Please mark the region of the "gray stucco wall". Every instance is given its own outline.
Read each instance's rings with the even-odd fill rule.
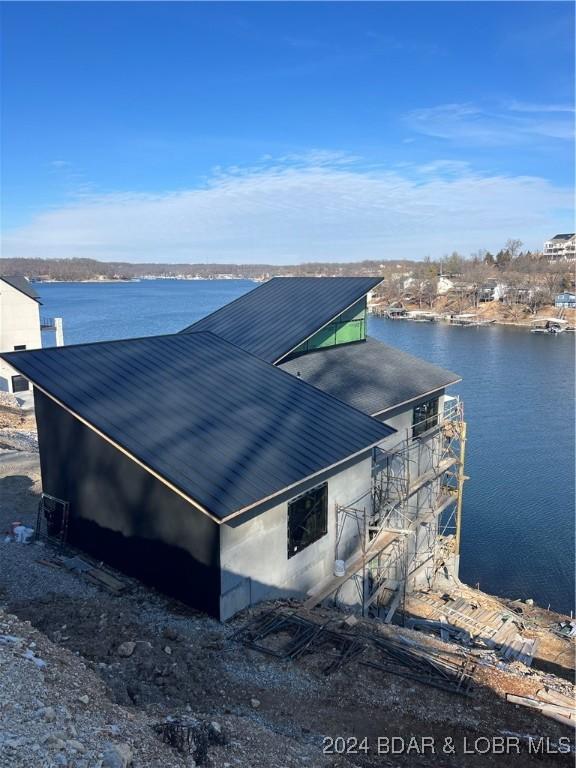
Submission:
[[[335,514],[336,504],[346,505],[352,503],[370,489],[372,460],[370,455],[328,477],[328,534],[288,559],[287,546],[288,524],[287,516],[289,499],[249,519],[242,518],[221,526],[220,546],[221,584],[220,613],[222,621],[249,605],[267,599],[283,596],[303,596],[332,573],[335,559]],[[313,480],[307,487],[314,487],[319,483]],[[295,497],[302,493],[300,488]]]

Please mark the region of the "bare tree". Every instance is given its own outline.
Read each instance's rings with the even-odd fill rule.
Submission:
[[[506,242],[503,250],[510,254],[511,259],[517,258],[520,253],[523,244],[521,240],[517,239],[508,239]]]

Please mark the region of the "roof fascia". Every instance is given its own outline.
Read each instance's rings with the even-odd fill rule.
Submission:
[[[35,297],[31,296],[23,291],[19,288],[8,281],[4,277],[0,277],[0,280],[11,288],[17,291],[30,300],[34,301],[40,305],[42,305],[39,296]]]
[[[439,387],[406,400],[382,410],[369,414],[374,418],[398,409],[429,396],[442,391],[447,387],[458,383],[462,381],[462,378],[458,378]]]

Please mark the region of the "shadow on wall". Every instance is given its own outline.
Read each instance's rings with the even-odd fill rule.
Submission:
[[[97,525],[94,521],[76,520],[70,526],[71,539],[75,545],[124,573],[140,580],[145,584],[156,589],[220,620],[224,621],[251,605],[266,600],[295,597],[304,597],[304,593],[264,583],[226,570],[215,572],[213,565],[203,563],[196,559],[184,548],[135,535],[130,537]],[[235,585],[224,594],[220,596],[220,586],[223,582]]]

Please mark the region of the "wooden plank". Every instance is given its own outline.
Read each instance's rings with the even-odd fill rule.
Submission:
[[[450,641],[449,640],[449,633],[446,629],[442,628],[441,629],[440,631],[441,635],[441,639],[446,642]],[[444,616],[440,616],[440,620],[441,624],[448,624],[447,620]]]
[[[403,585],[401,585],[397,591],[392,601],[390,608],[387,613],[384,621],[388,625],[392,620],[393,616],[399,605],[402,597]]]
[[[576,710],[576,698],[570,697],[558,692],[544,689],[537,690],[536,696],[543,701],[548,703],[555,704]]]
[[[506,698],[508,702],[523,706],[538,711],[544,715],[564,724],[574,727],[576,722],[571,716],[570,710],[550,704],[543,703],[531,698],[507,694]]]
[[[423,474],[414,481],[409,487],[407,496],[412,496],[429,483],[438,478],[454,465],[459,463],[457,458],[448,458],[440,462],[437,469],[433,469]]]
[[[316,590],[309,592],[309,596],[303,605],[304,609],[309,610],[320,603],[334,592],[343,583],[362,569],[364,563],[367,563],[398,539],[401,535],[401,531],[383,531],[370,542],[365,553],[358,551],[348,562],[344,576],[340,577],[333,576],[323,582]],[[422,524],[435,519],[453,501],[453,497],[446,496],[439,499],[436,507],[425,515],[420,515],[412,521],[408,530],[412,532]],[[457,460],[448,459],[440,463],[438,470],[441,474]],[[426,475],[422,475],[415,483],[420,483]],[[436,606],[436,600],[431,604]]]
[[[104,586],[115,593],[119,593],[125,589],[125,584],[115,577],[101,569],[96,568],[91,570],[85,574],[89,579],[99,584]]]
[[[505,640],[507,634],[509,634],[511,629],[511,622],[512,621],[508,620],[502,623],[502,624],[491,637],[492,641],[497,644],[498,643]]]
[[[543,714],[552,719],[569,727],[573,729],[576,727],[576,720],[571,717],[568,717],[563,714],[547,708],[541,710]]]
[[[304,602],[303,607],[305,610],[309,610],[320,603],[334,592],[343,583],[356,573],[361,570],[364,561],[368,562],[397,539],[399,538],[399,534],[391,532],[385,531],[372,540],[365,554],[361,551],[357,552],[348,562],[346,569],[345,575],[340,577],[332,576],[323,582],[317,590],[310,593],[308,599]]]

